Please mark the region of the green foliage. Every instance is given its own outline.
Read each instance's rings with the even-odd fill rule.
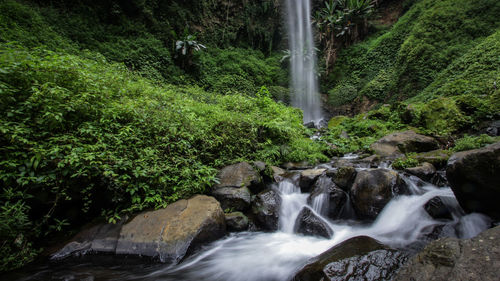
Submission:
[[[287,73],[280,67],[279,56],[277,55],[267,58],[259,51],[233,48],[225,49],[217,49],[212,48],[200,54],[199,63],[200,80],[199,85],[210,91],[222,94],[228,94],[237,92],[249,95],[254,95],[261,86],[286,86],[287,82]]]
[[[483,135],[475,136],[470,136],[466,135],[456,141],[454,147],[451,149],[455,152],[470,150],[480,148],[489,144],[491,144],[497,141],[500,141],[500,137],[492,137],[485,134],[481,134]]]
[[[86,52],[79,56],[65,54],[40,49],[30,50],[11,44],[0,44],[0,156],[0,186],[11,187],[15,194],[23,194],[17,199],[2,200],[2,216],[11,216],[17,220],[32,222],[31,228],[20,223],[19,228],[1,233],[7,259],[12,258],[15,251],[21,251],[27,262],[34,253],[30,242],[55,232],[98,216],[103,216],[113,223],[123,214],[150,208],[163,207],[173,201],[203,192],[215,182],[216,168],[240,160],[265,160],[270,163],[307,160],[311,162],[324,161],[326,148],[324,144],[307,139],[301,112],[273,101],[269,90],[262,88],[253,98],[240,94],[215,95],[196,87],[160,86],[131,72],[121,64],[108,64],[101,56]],[[20,234],[20,246],[7,244]],[[13,261],[6,261],[6,268],[18,266]]]
[[[403,170],[407,168],[412,168],[418,166],[419,162],[415,157],[416,154],[412,153],[414,154],[408,154],[404,157],[401,157],[397,159],[392,163],[392,167],[399,170]]]
[[[336,106],[350,102],[356,95],[345,100],[341,85],[353,85],[359,95],[366,96],[373,100],[386,101],[400,100],[412,97],[419,101],[432,99],[438,96],[446,96],[466,94],[483,95],[493,95],[493,82],[498,81],[499,65],[500,61],[498,57],[500,23],[496,20],[500,12],[500,2],[493,0],[470,1],[466,0],[421,0],[412,2],[408,10],[391,29],[373,35],[363,42],[340,51],[336,64],[324,87],[329,87],[330,103]]]

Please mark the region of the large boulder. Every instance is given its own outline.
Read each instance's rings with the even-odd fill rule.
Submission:
[[[220,202],[221,206],[224,210],[228,209],[234,211],[243,211],[249,208],[251,201],[251,193],[247,187],[236,188],[232,187],[223,187],[215,189],[211,194]]]
[[[482,232],[478,237],[472,239],[462,240],[455,238],[445,238],[434,241],[429,244],[419,253],[415,256],[404,266],[400,270],[395,277],[394,281],[421,280],[443,281],[452,280],[474,280],[491,281],[498,280],[499,276],[500,260],[500,245],[498,242],[500,238],[500,226]]]
[[[404,153],[413,152],[424,152],[434,150],[439,148],[439,144],[435,139],[431,137],[418,134],[410,130],[408,131],[395,133],[385,136],[374,143],[370,147],[374,152],[380,155],[385,156],[396,156]]]
[[[376,240],[366,236],[358,236],[345,241],[340,244],[335,246],[316,257],[311,259],[295,276],[292,280],[299,281],[336,280],[340,281],[347,280],[364,280],[368,281],[381,280],[390,280],[397,270],[407,259],[405,254],[385,246]]]
[[[219,202],[212,197],[202,195],[198,195],[188,200],[180,200],[160,210],[145,212],[138,215],[122,227],[116,249],[116,254],[136,255],[154,257],[164,262],[176,263],[180,261],[187,255],[191,253],[204,243],[210,242],[218,239],[225,235],[226,231],[225,218]]]
[[[233,213],[229,213],[225,214],[226,225],[228,230],[231,231],[243,231],[248,229],[249,223],[248,217],[243,214],[244,213],[238,212],[231,212]]]
[[[321,175],[327,170],[325,169],[309,169],[301,172],[300,175],[299,185],[303,193],[304,192],[309,192],[315,182],[319,177]]]
[[[446,171],[447,177],[451,187],[461,207],[467,212],[479,212],[488,215],[497,220],[500,220],[500,206],[497,199],[500,198],[500,142],[478,149],[456,153],[450,157]]]
[[[304,207],[299,213],[295,222],[295,232],[306,235],[314,236],[318,236],[322,237],[329,238],[333,235],[333,230],[329,226],[323,219],[319,217],[308,207]]]
[[[395,171],[384,169],[367,169],[358,172],[351,190],[351,197],[354,208],[359,218],[364,219],[375,219],[385,206],[395,195],[408,193],[408,189],[404,181]]]
[[[279,215],[281,203],[281,198],[279,194],[276,190],[272,189],[267,189],[256,195],[254,200],[252,204],[252,213],[254,214],[257,224],[266,230],[274,231],[278,229],[278,225]]]
[[[220,182],[213,189],[218,189],[224,187],[232,187],[237,188],[246,187],[255,192],[260,191],[263,186],[262,179],[258,171],[247,162],[239,163],[224,167],[219,172],[217,176]]]
[[[425,181],[431,181],[433,177],[434,177],[436,173],[436,169],[435,168],[432,164],[425,162],[418,166],[410,168],[406,168],[404,171],[412,175],[416,176]]]
[[[324,175],[317,179],[317,180],[313,187],[312,191],[307,200],[307,203],[317,209],[320,213],[320,214],[328,217],[332,219],[336,219],[338,218],[347,199],[347,194],[341,189],[337,187],[330,177]]]

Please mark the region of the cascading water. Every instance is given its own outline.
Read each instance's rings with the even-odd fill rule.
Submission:
[[[317,125],[322,117],[320,97],[318,90],[318,83],[316,73],[316,55],[312,33],[310,0],[286,0],[289,43],[290,52],[292,89],[292,102],[293,106],[303,109],[305,123],[313,122]]]
[[[452,229],[453,235],[463,238],[469,238],[488,228],[490,222],[488,217],[478,214],[471,214],[464,216],[450,188],[439,188],[415,178],[401,175],[410,188],[411,195],[396,196],[385,207],[373,223],[362,225],[345,221],[335,221],[323,216],[323,208],[329,196],[317,196],[317,201],[312,201],[309,207],[307,201],[309,193],[302,193],[298,185],[298,177],[289,178],[272,187],[280,194],[281,200],[279,223],[279,230],[273,233],[255,232],[234,233],[221,240],[214,242],[178,265],[168,266],[135,266],[111,267],[81,264],[74,267],[63,266],[57,270],[44,268],[28,278],[19,280],[118,280],[197,280],[220,281],[226,280],[245,281],[270,280],[289,280],[309,259],[350,238],[363,235],[372,237],[390,246],[402,248],[417,242],[436,225],[443,225],[443,221],[437,221],[431,218],[424,209],[424,205],[432,198],[439,197],[452,213],[454,219],[446,223],[445,227]],[[334,233],[330,239],[299,235],[293,232],[299,211],[307,206],[327,223]]]

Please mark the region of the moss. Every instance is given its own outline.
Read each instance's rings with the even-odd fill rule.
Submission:
[[[421,105],[420,124],[429,132],[439,135],[449,135],[459,131],[470,122],[470,118],[464,115],[453,99],[447,98],[439,98],[429,101],[428,103]]]
[[[466,135],[456,141],[454,147],[451,149],[455,152],[470,150],[480,148],[489,144],[496,143],[494,142],[500,141],[500,137],[493,137],[483,134],[482,135],[476,136],[470,136]]]
[[[343,116],[336,116],[332,118],[331,118],[328,123],[328,127],[329,129],[333,129],[334,127],[338,127],[342,122],[348,118],[349,117]]]

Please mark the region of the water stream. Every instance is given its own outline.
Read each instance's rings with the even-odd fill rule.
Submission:
[[[289,43],[292,90],[292,105],[303,110],[304,116],[304,123],[314,122],[317,126],[322,118],[321,103],[318,88],[318,84],[316,72],[316,55],[312,33],[311,16],[311,7],[310,0],[286,0],[287,11],[288,39]]]
[[[424,204],[438,195],[451,211],[454,218],[444,224],[453,230],[451,236],[466,238],[472,237],[489,227],[490,222],[488,217],[478,214],[464,215],[449,187],[439,188],[416,178],[400,174],[410,187],[411,194],[394,197],[385,207],[373,223],[365,224],[343,220],[333,221],[322,215],[328,196],[318,196],[309,207],[333,229],[334,233],[330,239],[294,234],[295,221],[301,209],[307,205],[308,193],[301,193],[296,177],[292,177],[274,185],[282,200],[280,209],[279,230],[273,233],[255,232],[232,233],[223,239],[212,243],[180,264],[174,266],[141,264],[110,266],[82,263],[74,265],[65,265],[47,266],[36,269],[36,273],[25,276],[19,280],[174,280],[206,280],[213,281],[230,280],[234,281],[289,280],[309,259],[350,238],[362,235],[370,236],[392,247],[403,248],[418,242],[437,225],[443,225],[443,221],[437,221],[431,218],[424,209]]]

